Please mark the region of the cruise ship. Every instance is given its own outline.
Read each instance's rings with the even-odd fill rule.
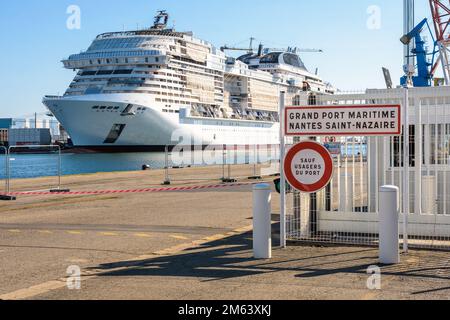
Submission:
[[[67,131],[75,147],[88,150],[103,151],[157,151],[177,145],[223,146],[274,145],[279,144],[279,95],[281,91],[286,91],[286,105],[312,104],[318,95],[335,93],[335,89],[314,73],[308,72],[296,49],[265,49],[261,44],[256,52],[251,49],[237,58],[225,55],[225,48],[217,48],[210,43],[194,37],[193,32],[180,32],[168,27],[169,14],[161,10],[155,18],[153,26],[144,30],[105,33],[98,36],[86,51],[72,55],[63,61],[64,67],[76,71],[76,76],[63,96],[44,96],[43,103]]]

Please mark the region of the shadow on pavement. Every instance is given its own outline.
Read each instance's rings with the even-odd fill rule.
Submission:
[[[289,271],[298,273],[292,277],[297,279],[318,278],[333,275],[338,277],[345,274],[367,275],[367,268],[377,263],[378,257],[378,250],[371,248],[339,247],[329,248],[297,247],[286,250],[276,249],[274,253],[278,258],[271,260],[252,260],[252,232],[233,236],[184,251],[178,254],[169,256],[155,256],[155,258],[139,261],[124,261],[101,265],[93,269],[99,272],[99,276],[136,277],[182,277],[201,278],[207,281],[244,277],[277,272]],[[395,266],[381,266],[383,275],[396,276],[406,278],[416,278],[440,280],[450,280],[450,267],[442,263],[442,257],[438,255],[425,261],[419,265],[406,262]],[[273,224],[273,247],[277,249],[279,224]]]

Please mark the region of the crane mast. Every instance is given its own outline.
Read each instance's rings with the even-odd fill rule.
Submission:
[[[407,34],[413,30],[415,26],[415,17],[414,4],[414,0],[403,0],[404,22],[404,27],[403,34]],[[412,68],[409,66],[415,66],[415,61],[414,57],[410,55],[412,48],[414,48],[414,41],[404,45],[404,67]]]
[[[450,37],[449,33],[450,31],[449,24],[450,26],[450,0],[445,1],[443,0],[429,0],[436,36],[436,40],[439,47],[439,51],[440,55],[436,62],[431,69],[433,74],[437,68],[439,64],[441,64],[446,85],[450,85],[450,70],[449,59]]]

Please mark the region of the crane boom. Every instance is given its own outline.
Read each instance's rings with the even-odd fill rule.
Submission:
[[[323,49],[305,48],[266,48],[265,50],[271,51],[286,52],[291,52],[295,53],[297,52],[314,53],[323,53]]]

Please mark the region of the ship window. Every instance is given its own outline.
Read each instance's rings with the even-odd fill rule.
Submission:
[[[159,57],[155,57],[155,62],[159,62]]]
[[[104,110],[108,107],[104,106],[101,106],[100,109],[102,110]]]
[[[111,110],[113,109],[113,107],[109,107],[106,109]]]
[[[116,70],[115,69],[114,74],[131,74],[133,70]]]
[[[110,49],[127,48],[134,48],[142,46],[145,41],[150,40],[150,38],[136,37],[126,38],[107,39],[103,39],[94,41],[92,45],[89,47],[88,51],[93,51]]]
[[[114,72],[111,70],[102,70],[98,71],[97,75],[110,75]]]
[[[85,76],[96,75],[96,71],[85,71],[81,73],[81,76]]]
[[[93,107],[91,108],[93,109],[99,109],[99,106],[95,106]]]
[[[300,57],[294,54],[289,53],[283,55],[283,59],[286,64],[300,68],[305,69],[306,71],[306,69],[303,62],[301,61]]]
[[[260,61],[260,63],[272,63],[276,64],[279,63],[279,55],[280,57],[281,53],[272,53],[263,57]]]
[[[131,113],[134,106],[131,104],[130,104],[121,112],[124,114],[126,114]]]
[[[110,132],[106,138],[104,142],[106,144],[112,144],[116,142],[119,138],[121,135],[123,131],[126,126],[125,124],[114,124]]]

